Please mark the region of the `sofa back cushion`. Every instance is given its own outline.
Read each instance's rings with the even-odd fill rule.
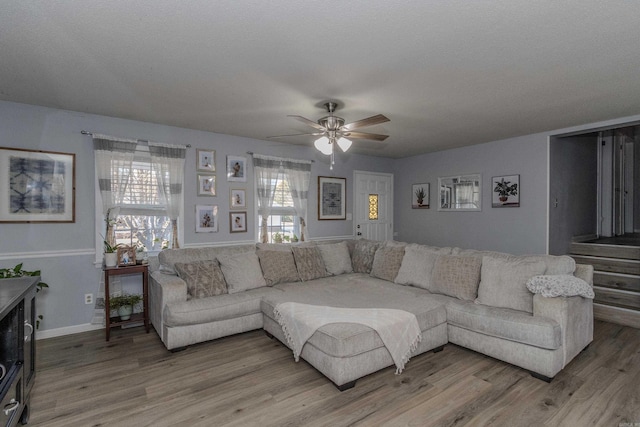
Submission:
[[[324,277],[328,275],[322,256],[317,246],[313,245],[314,246],[293,246],[292,249],[298,273],[302,281],[306,281]]]
[[[482,258],[481,280],[476,301],[480,304],[496,307],[510,308],[531,313],[533,312],[533,295],[527,288],[526,284],[529,279],[535,276],[544,274],[547,267],[543,261],[538,260],[527,257],[513,257],[507,258],[486,256]]]
[[[375,253],[370,275],[377,278],[393,282],[398,274],[403,258],[405,250],[405,246],[384,246],[377,249]]]
[[[451,248],[439,248],[416,244],[410,244],[405,247],[405,251],[401,266],[395,279],[395,283],[403,285],[411,285],[432,291],[432,272],[435,262],[439,255],[447,255],[451,253]]]
[[[255,244],[244,244],[233,246],[224,246],[197,248],[171,249],[165,249],[158,254],[158,259],[160,266],[160,270],[165,273],[173,274],[177,274],[174,267],[176,262],[183,263],[190,263],[195,261],[210,260],[217,258],[219,255],[243,253],[255,250]]]
[[[266,286],[266,282],[263,276],[258,257],[255,252],[245,252],[236,254],[227,254],[218,256],[218,260],[228,286],[228,293],[232,294],[247,290]]]
[[[174,265],[179,277],[184,280],[187,285],[187,291],[189,299],[196,299],[209,297],[227,293],[227,285],[223,273],[217,260],[207,260],[203,261],[197,261],[189,263],[176,263]]]
[[[376,251],[380,247],[382,242],[364,239],[361,239],[356,242],[353,252],[352,259],[352,264],[354,272],[359,273],[365,273],[370,274]]]
[[[472,256],[440,255],[435,261],[432,274],[432,292],[452,296],[461,299],[471,301],[476,300],[480,279],[480,275],[482,263],[482,259]]]
[[[291,248],[287,250],[257,250],[256,253],[258,255],[264,278],[268,286],[272,286],[279,283],[300,281],[300,277],[298,273]]]
[[[546,265],[545,275],[571,275],[575,272],[576,266],[575,260],[569,256],[564,255],[560,256],[548,255],[525,255],[519,257],[519,258],[542,262]]]
[[[327,273],[334,275],[339,275],[345,273],[349,273],[353,272],[352,264],[347,243],[346,240],[338,243],[322,244],[316,245],[319,251],[323,260]]]

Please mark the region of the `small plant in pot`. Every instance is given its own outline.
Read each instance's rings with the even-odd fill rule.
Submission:
[[[142,300],[142,296],[138,294],[124,294],[117,296],[113,296],[109,298],[109,304],[110,310],[116,310],[121,320],[129,320],[133,311],[134,307],[138,305]]]
[[[121,244],[111,245],[107,240],[103,240],[104,248],[104,258],[106,267],[113,267],[117,265],[117,249],[122,246]]]

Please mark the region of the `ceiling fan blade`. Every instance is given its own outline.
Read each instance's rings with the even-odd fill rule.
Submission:
[[[286,117],[290,117],[302,122],[317,129],[322,131],[326,130],[325,128],[317,123],[301,116],[295,115],[289,115]]]
[[[363,127],[370,126],[390,121],[387,117],[381,114],[379,114],[374,116],[343,125],[340,130],[350,130],[357,129]]]
[[[293,134],[281,135],[271,136],[267,136],[266,139],[272,139],[284,137],[306,136],[317,136],[322,135],[325,133],[323,132],[318,132],[314,133],[305,133]]]
[[[387,137],[388,139],[388,135],[377,134],[361,132],[344,132],[344,136],[349,139],[365,139],[379,141],[384,141]]]

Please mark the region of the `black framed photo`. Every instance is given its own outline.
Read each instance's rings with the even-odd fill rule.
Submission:
[[[75,154],[34,150],[4,148],[0,147],[0,180],[0,222],[9,223],[56,222],[75,223]]]
[[[318,180],[318,220],[346,220],[346,178],[324,177],[319,175]]]
[[[230,233],[243,232],[247,232],[247,212],[232,212],[228,215],[230,215]]]
[[[502,176],[492,177],[491,185],[492,189],[492,207],[496,208],[509,207],[520,207],[520,190],[519,175],[508,175]]]

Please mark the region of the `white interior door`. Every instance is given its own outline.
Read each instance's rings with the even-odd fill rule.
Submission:
[[[393,240],[393,175],[391,174],[360,171],[354,171],[354,192],[355,196],[354,211],[354,225],[356,238],[364,238],[374,240]]]

